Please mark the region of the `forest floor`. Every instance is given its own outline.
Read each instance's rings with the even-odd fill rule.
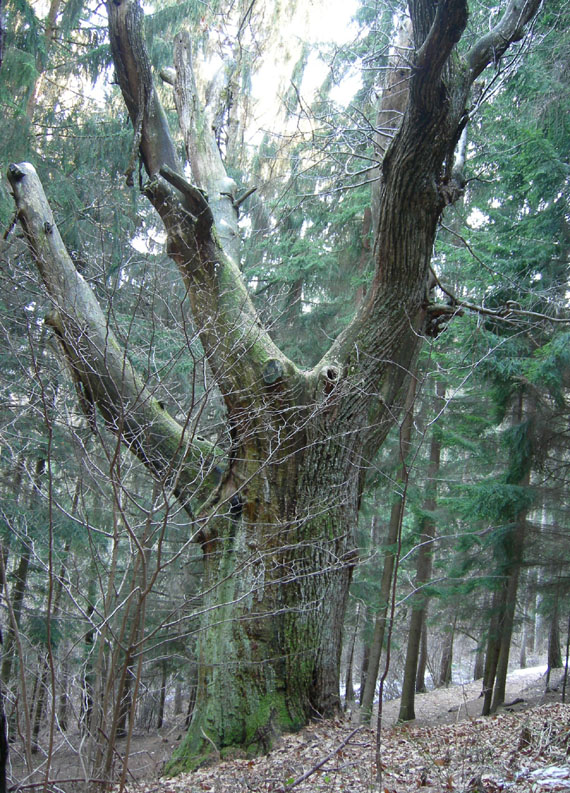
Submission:
[[[314,722],[296,734],[283,736],[268,756],[230,759],[174,778],[159,778],[164,763],[171,755],[181,735],[180,724],[164,728],[159,735],[141,733],[135,736],[130,757],[125,793],[284,793],[289,790],[298,793],[413,793],[501,793],[551,793],[570,790],[570,704],[561,704],[561,670],[552,673],[550,693],[545,694],[544,666],[513,672],[508,679],[506,705],[491,717],[481,718],[481,681],[432,691],[416,697],[416,720],[404,725],[396,724],[400,700],[384,702],[381,750],[382,784],[376,784],[376,732],[358,725],[357,711],[335,720]],[[69,777],[69,760],[62,757],[52,765],[52,779]],[[117,754],[123,749],[119,741]]]

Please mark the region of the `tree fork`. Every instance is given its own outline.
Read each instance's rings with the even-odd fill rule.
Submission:
[[[275,344],[252,304],[227,235],[222,232],[223,209],[236,218],[229,189],[207,190],[215,224],[197,235],[196,215],[185,210],[178,194],[158,176],[162,167],[183,174],[154,86],[142,29],[142,11],[135,0],[107,2],[111,45],[118,81],[135,129],[142,114],[140,150],[150,181],[145,191],[166,224],[169,253],[183,276],[203,348],[227,406],[233,451],[225,484],[243,499],[240,517],[220,514],[223,498],[206,517],[212,527],[210,547],[205,549],[206,585],[197,703],[191,727],[172,768],[188,768],[211,749],[211,739],[221,750],[237,744],[266,751],[276,730],[299,727],[316,711],[328,716],[338,704],[340,633],[354,556],[352,537],[366,469],[399,414],[426,323],[426,291],[437,222],[449,198],[444,169],[460,130],[471,83],[498,51],[517,39],[538,8],[538,2],[509,2],[500,23],[463,60],[455,48],[467,21],[466,0],[443,0],[437,7],[427,0],[410,2],[416,50],[411,69],[409,99],[401,126],[384,156],[376,217],[375,274],[355,318],[312,371],[303,373]],[[67,357],[106,421],[157,477],[162,477],[185,506],[214,461],[215,450],[202,445],[166,414],[145,389],[117,343],[109,343],[95,297],[73,268],[47,206],[30,201],[31,166],[21,166],[11,179],[20,219],[39,270],[59,316]],[[198,97],[183,93],[189,48],[180,46],[174,90],[181,110]],[[210,129],[206,147],[196,146],[196,116],[187,119],[187,149],[205,165],[213,149]],[[221,173],[217,159],[207,177]]]

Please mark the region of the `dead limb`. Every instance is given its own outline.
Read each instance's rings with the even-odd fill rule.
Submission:
[[[291,783],[286,785],[285,790],[290,790],[303,782],[322,767],[333,757],[345,747],[353,736],[363,728],[362,724],[352,731],[340,745],[331,752],[321,761]]]

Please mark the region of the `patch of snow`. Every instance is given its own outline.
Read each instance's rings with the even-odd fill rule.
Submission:
[[[547,669],[547,665],[539,665],[541,666],[530,667],[519,669],[509,672],[508,677],[540,676],[546,673]]]

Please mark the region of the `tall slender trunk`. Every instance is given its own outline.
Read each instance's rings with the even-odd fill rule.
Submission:
[[[15,623],[16,624],[7,626],[5,633],[5,650],[3,654],[1,672],[2,681],[6,686],[10,682],[12,667],[14,656],[14,635],[19,629],[25,593],[27,586],[27,580],[31,556],[31,548],[28,543],[24,543],[18,564],[14,576],[14,582],[11,594],[12,605]]]
[[[423,509],[424,515],[421,520],[415,582],[416,592],[412,598],[412,609],[411,613],[399,715],[399,721],[407,721],[415,719],[415,694],[419,652],[423,625],[426,613],[428,599],[423,591],[424,586],[429,582],[432,573],[434,544],[436,533],[436,523],[433,515],[436,508],[437,480],[439,474],[441,451],[440,429],[436,424],[432,430],[428,471],[428,482]],[[445,397],[445,385],[438,380],[436,388],[436,416],[440,413]]]
[[[4,685],[0,680],[0,793],[6,793],[7,789],[6,771],[9,755],[9,749],[7,729],[7,722],[5,710],[5,704]],[[1,641],[0,643],[0,652],[1,650]]]
[[[188,678],[188,685],[189,697],[185,719],[185,728],[189,727],[194,711],[197,697],[198,679],[198,670],[196,662],[191,662]]]
[[[523,607],[522,618],[522,628],[519,659],[519,665],[522,670],[527,667],[527,649],[529,638],[529,600],[528,595],[523,600],[522,609]],[[528,593],[531,583],[530,575],[525,576],[526,592]]]
[[[32,745],[31,749],[34,754],[39,751],[38,737],[40,732],[48,687],[50,669],[49,656],[49,644],[44,653],[40,653],[40,672],[37,679],[38,683],[38,689],[34,716],[33,720],[32,739]],[[61,599],[63,588],[63,581],[66,574],[66,564],[65,559],[63,559],[59,575],[56,580],[53,595],[53,602],[51,613],[46,614],[46,620],[56,620],[58,617],[61,603]],[[63,550],[64,554],[68,554],[70,546],[67,541]],[[56,718],[56,714],[52,712],[52,718]],[[55,685],[55,680],[52,680],[52,685]]]
[[[566,638],[565,661],[563,680],[562,687],[562,702],[565,703],[566,701],[566,694],[568,679],[568,675],[570,659],[570,618],[569,616],[566,631]]]
[[[426,685],[425,678],[427,666],[428,654],[427,614],[427,605],[426,605],[423,616],[420,643],[415,689],[415,693],[423,693],[427,690]]]
[[[358,634],[361,605],[360,601],[358,601],[356,607],[354,626],[351,635],[349,646],[349,650],[346,665],[345,701],[345,707],[348,708],[349,703],[354,702],[355,695],[353,681],[353,673],[354,655],[356,640]]]
[[[504,617],[502,621],[495,681],[491,711],[493,712],[505,701],[506,685],[510,650],[513,632],[520,566],[518,561],[515,568],[511,572],[506,590],[506,600]],[[524,524],[527,515],[520,515],[521,524],[515,535],[520,541],[521,551],[524,541]]]
[[[369,606],[364,603],[364,609],[363,626],[361,631],[362,643],[362,654],[360,668],[360,680],[359,703],[362,708],[364,695],[366,690],[366,682],[368,678],[368,672],[370,661],[372,642],[368,641],[367,637],[371,627],[371,610]]]
[[[159,702],[156,728],[161,729],[164,722],[164,718],[167,686],[168,674],[166,661],[161,662],[161,676],[160,687]]]
[[[413,411],[417,386],[417,378],[413,375],[409,384],[400,432],[399,454],[401,465],[397,478],[397,493],[394,497],[386,539],[380,590],[380,607],[375,619],[373,638],[369,646],[368,667],[364,686],[361,690],[361,707],[360,720],[363,724],[369,722],[371,717],[386,626],[392,582],[395,560],[394,549],[396,545],[404,511],[406,487],[408,472],[406,461],[409,453],[413,423]]]
[[[477,647],[475,654],[475,658],[473,670],[473,680],[475,681],[480,679],[484,677],[485,660],[485,656],[484,645],[480,643]]]
[[[521,568],[523,559],[526,532],[527,508],[519,511],[512,519],[512,525],[507,527],[501,542],[501,552],[503,559],[500,571],[503,577],[497,622],[498,629],[489,664],[489,675],[485,685],[484,714],[494,711],[504,702],[510,650],[514,625],[517,595]],[[513,409],[512,425],[516,428],[521,428],[526,418],[528,422],[525,432],[529,432],[529,428],[534,416],[534,403],[530,398],[526,405],[524,394],[521,389]],[[530,481],[530,474],[532,458],[532,444],[529,442],[523,458],[516,465],[517,477],[512,483],[521,488],[528,488]],[[507,481],[512,478],[510,472]]]
[[[554,592],[552,611],[550,615],[550,623],[548,641],[547,664],[547,671],[546,690],[549,690],[551,670],[558,669],[563,667],[560,636],[560,628],[559,624],[560,618],[560,610],[559,606],[560,596],[560,578]]]
[[[93,709],[94,679],[94,663],[93,654],[94,650],[95,628],[92,621],[95,612],[96,578],[94,566],[92,562],[87,587],[87,606],[85,612],[88,627],[84,635],[83,642],[82,687],[80,712],[79,717],[80,728],[82,732],[90,732]]]
[[[491,711],[493,688],[496,675],[500,646],[500,637],[502,613],[505,607],[506,595],[506,590],[503,583],[500,588],[494,591],[491,606],[491,611],[486,650],[483,680],[482,694],[484,698],[482,711],[482,715],[488,715]]]
[[[19,629],[24,599],[27,587],[27,581],[31,557],[31,541],[23,541],[22,546],[22,551],[14,577],[14,584],[10,595],[14,622],[6,627],[4,639],[5,643],[0,674],[3,683],[7,686],[10,680],[14,651],[14,635]],[[46,461],[43,457],[36,461],[32,483],[32,490],[29,501],[31,509],[38,503],[38,499],[40,483],[46,467]]]
[[[69,657],[67,645],[65,646],[61,666],[61,672],[60,687],[58,707],[58,726],[62,732],[66,732],[68,727],[69,697]]]
[[[182,682],[178,677],[175,682],[174,707],[174,715],[177,716],[181,715],[183,710],[182,697]]]
[[[442,645],[440,668],[437,683],[438,686],[448,686],[452,681],[453,647],[457,618],[455,615],[449,629],[445,630]]]
[[[532,641],[532,650],[535,655],[540,655],[543,649],[544,633],[544,619],[542,615],[542,604],[543,602],[542,587],[544,583],[544,576],[540,568],[536,572],[534,607],[534,619]],[[546,519],[546,513],[543,508],[542,519],[542,525],[545,525]]]
[[[48,685],[49,667],[45,654],[41,654],[39,660],[39,671],[36,679],[37,687],[35,690],[37,692],[35,700],[35,711],[33,716],[32,739],[31,751],[35,754],[39,751],[39,747],[38,738],[42,722],[43,712]]]

